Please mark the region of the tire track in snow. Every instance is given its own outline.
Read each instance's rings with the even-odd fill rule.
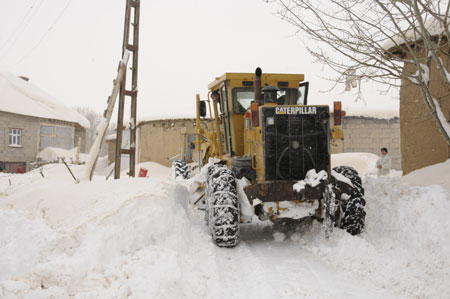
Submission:
[[[267,272],[262,267],[258,258],[256,258],[248,246],[242,241],[236,248],[222,248],[216,247],[216,262],[219,273],[219,281],[221,289],[222,289],[220,298],[276,298],[276,294],[271,286],[267,284],[266,277],[263,275]]]
[[[272,291],[273,296],[262,296],[267,299],[273,297],[280,298],[391,298],[399,298],[390,292],[380,288],[369,282],[360,280],[344,271],[335,268],[326,264],[311,252],[303,248],[296,242],[289,240],[278,242],[274,240],[269,226],[251,224],[243,226],[241,231],[242,241],[255,262],[259,267],[259,275],[266,287]]]

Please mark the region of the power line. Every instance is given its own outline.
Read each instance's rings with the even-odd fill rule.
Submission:
[[[14,64],[13,63],[13,67],[19,64],[37,49],[44,40],[49,33],[57,23],[64,14],[67,9],[72,1],[73,0],[69,0],[63,9],[52,24],[50,26],[46,32],[41,36],[40,40],[36,43],[34,47],[23,56]]]
[[[6,49],[2,58],[4,58],[13,47],[17,41],[21,36],[30,23],[33,18],[39,10],[42,5],[44,1],[45,0],[41,0],[41,1],[38,5],[38,6],[27,21],[26,23],[21,29],[17,35],[15,35],[15,37],[13,41],[7,49]]]
[[[13,30],[9,36],[5,41],[0,47],[0,51],[5,47],[16,34],[19,29],[21,28],[29,14],[31,12],[35,5],[38,0],[34,0],[33,4],[30,6],[26,13],[23,17],[19,23],[19,25]]]

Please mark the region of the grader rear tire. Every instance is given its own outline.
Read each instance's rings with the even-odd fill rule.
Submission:
[[[349,199],[345,203],[341,204],[341,206],[343,213],[342,222],[341,220],[340,228],[344,229],[352,235],[358,235],[363,231],[365,223],[365,219],[366,213],[364,208],[366,203],[364,196],[364,189],[362,186],[362,181],[358,173],[354,168],[347,166],[339,166],[332,169],[348,178],[352,182],[353,186],[352,192]]]
[[[205,216],[206,223],[211,234],[213,242],[220,247],[234,247],[240,242],[240,232],[239,228],[240,216],[240,212],[235,177],[232,171],[225,166],[216,164],[209,167],[208,172]]]

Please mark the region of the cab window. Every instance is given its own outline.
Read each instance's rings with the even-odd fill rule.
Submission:
[[[233,112],[236,113],[245,113],[249,108],[251,103],[254,99],[254,88],[250,87],[239,87],[233,89]]]
[[[254,100],[254,87],[238,87],[233,89],[232,96],[233,94],[233,113],[245,113],[250,107],[251,102]],[[277,104],[280,105],[297,105],[299,100],[299,90],[292,88],[288,88],[286,89],[281,89],[278,93],[277,97],[279,100]]]

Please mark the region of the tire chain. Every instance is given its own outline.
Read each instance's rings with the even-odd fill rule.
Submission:
[[[208,174],[206,196],[205,222],[209,229],[215,244],[221,247],[232,247],[237,245],[239,241],[239,219],[240,215],[235,178],[232,172],[226,166],[216,164],[208,167]]]
[[[176,160],[172,163],[172,167],[174,172],[175,179],[180,177],[184,179],[187,179],[189,175],[189,173],[187,163],[185,160],[179,159],[177,160]]]
[[[342,209],[344,213],[341,228],[346,229],[347,232],[353,235],[361,233],[364,227],[364,223],[366,214],[364,207],[366,203],[365,199],[363,198],[364,194],[364,189],[362,186],[362,181],[358,173],[354,168],[347,166],[339,166],[332,169],[350,179],[354,187],[351,194],[349,199],[342,205]]]

